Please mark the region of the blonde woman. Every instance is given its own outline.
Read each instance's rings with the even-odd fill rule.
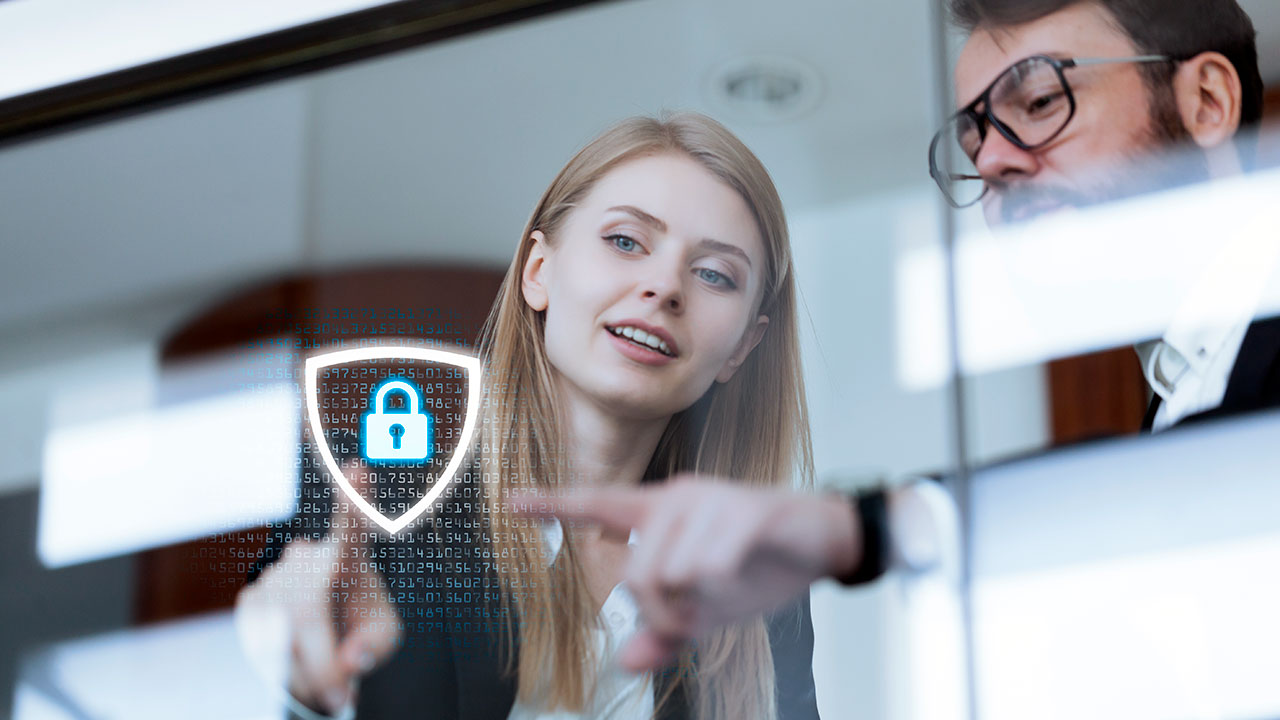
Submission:
[[[620,668],[615,654],[639,628],[639,617],[621,576],[631,552],[627,534],[516,517],[508,501],[522,493],[597,487],[632,487],[688,471],[712,474],[751,486],[811,482],[812,464],[798,350],[794,280],[786,225],[778,194],[760,161],[724,127],[704,116],[683,113],[663,120],[632,118],[603,133],[568,162],[541,197],[526,227],[482,340],[487,392],[472,471],[457,482],[416,539],[378,547],[383,577],[367,578],[377,597],[348,616],[348,631],[311,642],[321,661],[304,660],[308,648],[294,646],[299,668],[312,676],[293,683],[295,694],[337,707],[347,679],[366,672],[358,694],[358,717],[509,718],[516,720],[589,718],[792,719],[817,717],[812,678],[812,632],[806,599],[767,618],[756,617],[700,637],[666,670],[635,675]],[[358,619],[394,615],[402,621],[394,630]]]

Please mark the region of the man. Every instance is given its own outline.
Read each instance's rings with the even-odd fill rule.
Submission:
[[[951,0],[952,17],[969,34],[953,76],[959,108],[930,148],[931,171],[950,202],[960,207],[982,201],[987,221],[994,225],[1140,193],[1168,184],[1170,174],[1193,181],[1239,173],[1254,149],[1236,134],[1260,120],[1262,95],[1252,23],[1234,0]],[[887,527],[900,549],[903,524],[928,522],[928,491],[923,486],[896,491],[886,498],[875,494],[854,500],[752,491],[698,478],[683,478],[654,489],[600,491],[526,503],[525,512],[637,529],[640,544],[629,565],[628,582],[649,627],[626,649],[623,660],[635,670],[662,667],[689,640],[716,626],[769,609],[825,575],[854,582],[872,579],[884,565]],[[1159,429],[1188,418],[1280,404],[1280,323],[1243,320],[1226,329],[1165,338],[1144,348],[1146,372],[1157,394],[1149,419]]]
[[[988,223],[995,224],[1115,199],[1178,183],[1235,175],[1252,162],[1253,142],[1236,140],[1239,130],[1259,123],[1263,94],[1252,24],[1235,2],[1143,2],[1134,0],[1095,2],[954,0],[954,17],[970,34],[955,70],[956,96],[968,101],[938,136],[981,138],[969,151],[952,153],[953,163],[970,163],[980,180],[950,182],[936,170],[945,163],[938,143],[930,154],[934,175],[953,205],[969,204],[977,184]],[[1265,322],[1248,331],[1251,315],[1205,325],[1174,325],[1162,340],[1140,346],[1144,372],[1155,394],[1145,427],[1159,431],[1187,418],[1211,411],[1215,415],[1273,405],[1280,397],[1268,378],[1278,348],[1275,328]],[[1022,111],[1019,102],[1047,103],[1034,114]]]

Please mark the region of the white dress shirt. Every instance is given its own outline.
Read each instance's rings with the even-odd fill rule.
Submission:
[[[1148,384],[1162,401],[1153,422],[1152,432],[1164,430],[1191,415],[1218,407],[1223,399],[1244,338],[1280,258],[1280,243],[1275,243],[1273,234],[1250,226],[1248,231],[1217,240],[1215,252],[1205,258],[1204,270],[1183,298],[1162,338],[1136,346]]]
[[[621,582],[612,589],[602,607],[599,626],[591,630],[599,663],[594,688],[590,689],[583,712],[550,711],[527,705],[517,700],[508,716],[509,720],[583,720],[587,718],[603,720],[650,720],[654,709],[652,677],[649,673],[634,675],[621,669],[615,661],[618,651],[639,628],[639,613],[633,598]],[[563,542],[563,530],[558,520],[552,520],[543,525],[543,538],[552,561],[557,556]],[[633,546],[636,538],[634,531],[628,541]]]
[[[1137,349],[1148,384],[1161,399],[1152,427],[1152,432],[1162,431],[1189,416],[1218,407],[1222,401],[1242,343],[1250,322],[1246,320],[1195,331],[1179,331],[1173,328],[1162,339],[1138,345]]]

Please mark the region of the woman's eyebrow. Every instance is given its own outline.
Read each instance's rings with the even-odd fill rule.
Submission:
[[[662,232],[667,232],[667,225],[663,221],[648,213],[636,207],[627,205],[609,207],[608,212],[619,211],[632,215],[642,222],[651,226]]]
[[[742,259],[747,264],[748,268],[753,267],[750,258],[743,249],[735,245],[712,239],[707,238],[700,241],[699,247],[707,249],[716,252],[724,253],[736,256]]]
[[[751,259],[743,249],[735,245],[708,238],[699,241],[699,247],[716,252],[728,254],[739,257],[747,264],[748,268],[752,267]],[[654,216],[638,208],[628,205],[608,207],[607,212],[617,211],[626,213],[651,226],[662,232],[668,231],[666,223]]]

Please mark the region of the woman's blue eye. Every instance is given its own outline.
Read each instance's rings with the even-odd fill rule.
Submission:
[[[697,271],[698,276],[705,281],[714,285],[726,287],[730,289],[736,289],[736,284],[727,276],[717,271],[707,268],[699,268]]]
[[[633,252],[641,247],[637,241],[625,235],[612,235],[604,237],[618,249],[624,252],[629,253]]]

